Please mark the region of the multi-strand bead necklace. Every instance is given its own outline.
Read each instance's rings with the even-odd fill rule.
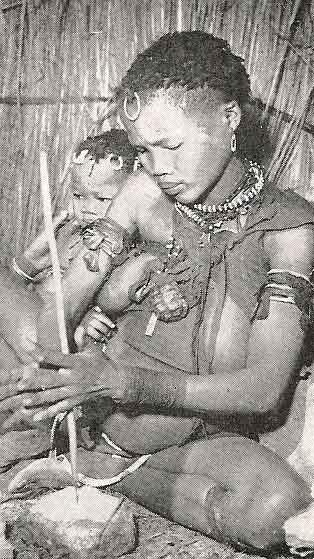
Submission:
[[[216,205],[195,204],[192,208],[178,201],[175,202],[175,207],[179,214],[186,217],[200,228],[201,232],[199,243],[201,247],[205,247],[205,237],[209,243],[212,231],[219,231],[225,221],[234,219],[240,214],[245,214],[258,197],[264,185],[264,176],[261,167],[251,161],[247,161],[247,170],[230,196],[222,204]],[[154,290],[154,295],[152,299],[153,309],[146,328],[145,335],[152,337],[158,319],[168,321],[179,320],[188,314],[189,305],[174,276],[169,277],[169,281],[163,281],[161,286],[156,278]],[[181,257],[183,248],[182,244],[177,242],[175,238],[171,237],[166,245],[168,252],[161,268],[155,271],[157,277],[170,273],[175,261]],[[160,314],[159,307],[164,307],[164,312]]]
[[[244,176],[240,181],[236,188],[228,198],[222,203],[218,205],[194,204],[193,208],[178,201],[175,202],[175,207],[178,212],[199,226],[202,231],[210,236],[211,232],[220,230],[224,222],[228,220],[232,220],[236,218],[238,214],[246,214],[251,205],[258,197],[264,185],[264,176],[262,168],[256,163],[248,161],[248,168]]]

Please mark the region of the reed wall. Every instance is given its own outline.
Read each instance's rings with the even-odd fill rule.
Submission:
[[[253,93],[264,104],[263,117],[269,121],[270,136],[275,147],[268,171],[271,178],[279,182],[280,186],[297,190],[309,199],[314,199],[313,148],[313,93],[314,77],[313,36],[314,2],[307,0],[60,0],[3,0],[0,13],[0,216],[1,263],[7,262],[27,245],[36,233],[41,222],[41,212],[39,192],[39,151],[44,148],[48,151],[50,179],[54,209],[59,209],[64,202],[68,185],[70,163],[74,146],[89,133],[99,132],[109,126],[106,119],[107,101],[124,72],[137,53],[162,34],[175,29],[204,29],[227,39],[235,52],[243,57],[251,77]]]

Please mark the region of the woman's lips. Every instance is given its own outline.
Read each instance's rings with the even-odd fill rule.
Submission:
[[[166,194],[173,195],[175,195],[179,193],[182,189],[183,187],[183,183],[173,183],[175,182],[161,183],[160,181],[159,186]]]

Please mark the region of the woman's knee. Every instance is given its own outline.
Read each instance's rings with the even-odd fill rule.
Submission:
[[[215,518],[218,529],[225,540],[259,549],[266,549],[283,544],[285,540],[283,526],[286,520],[307,507],[311,501],[311,496],[309,488],[303,479],[292,471],[287,470],[286,475],[282,475],[281,481],[274,484],[273,480],[261,479],[261,476],[256,476],[256,480],[246,487],[235,489],[226,490],[221,499],[220,503],[215,503]]]

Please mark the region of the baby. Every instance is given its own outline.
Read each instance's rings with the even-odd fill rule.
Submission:
[[[79,144],[73,155],[70,200],[69,208],[60,212],[54,219],[54,226],[61,268],[66,271],[74,257],[82,250],[82,235],[91,223],[106,215],[113,199],[131,175],[135,176],[142,174],[137,168],[136,152],[129,142],[125,130],[113,129],[100,135],[88,138]],[[75,331],[74,340],[78,350],[82,350],[88,341],[88,335],[93,341],[103,342],[114,330],[115,324],[105,313],[113,317],[126,309],[130,303],[129,288],[141,277],[146,265],[153,257],[144,253],[136,258],[136,267],[130,254],[126,263],[113,272],[94,302],[94,306],[89,310]],[[31,285],[43,299],[54,290],[50,257],[45,232],[41,232],[22,255],[13,259],[13,269]],[[147,184],[147,188],[157,188],[148,176],[146,181],[140,180],[140,188]],[[85,264],[91,270],[98,264],[89,260]]]

